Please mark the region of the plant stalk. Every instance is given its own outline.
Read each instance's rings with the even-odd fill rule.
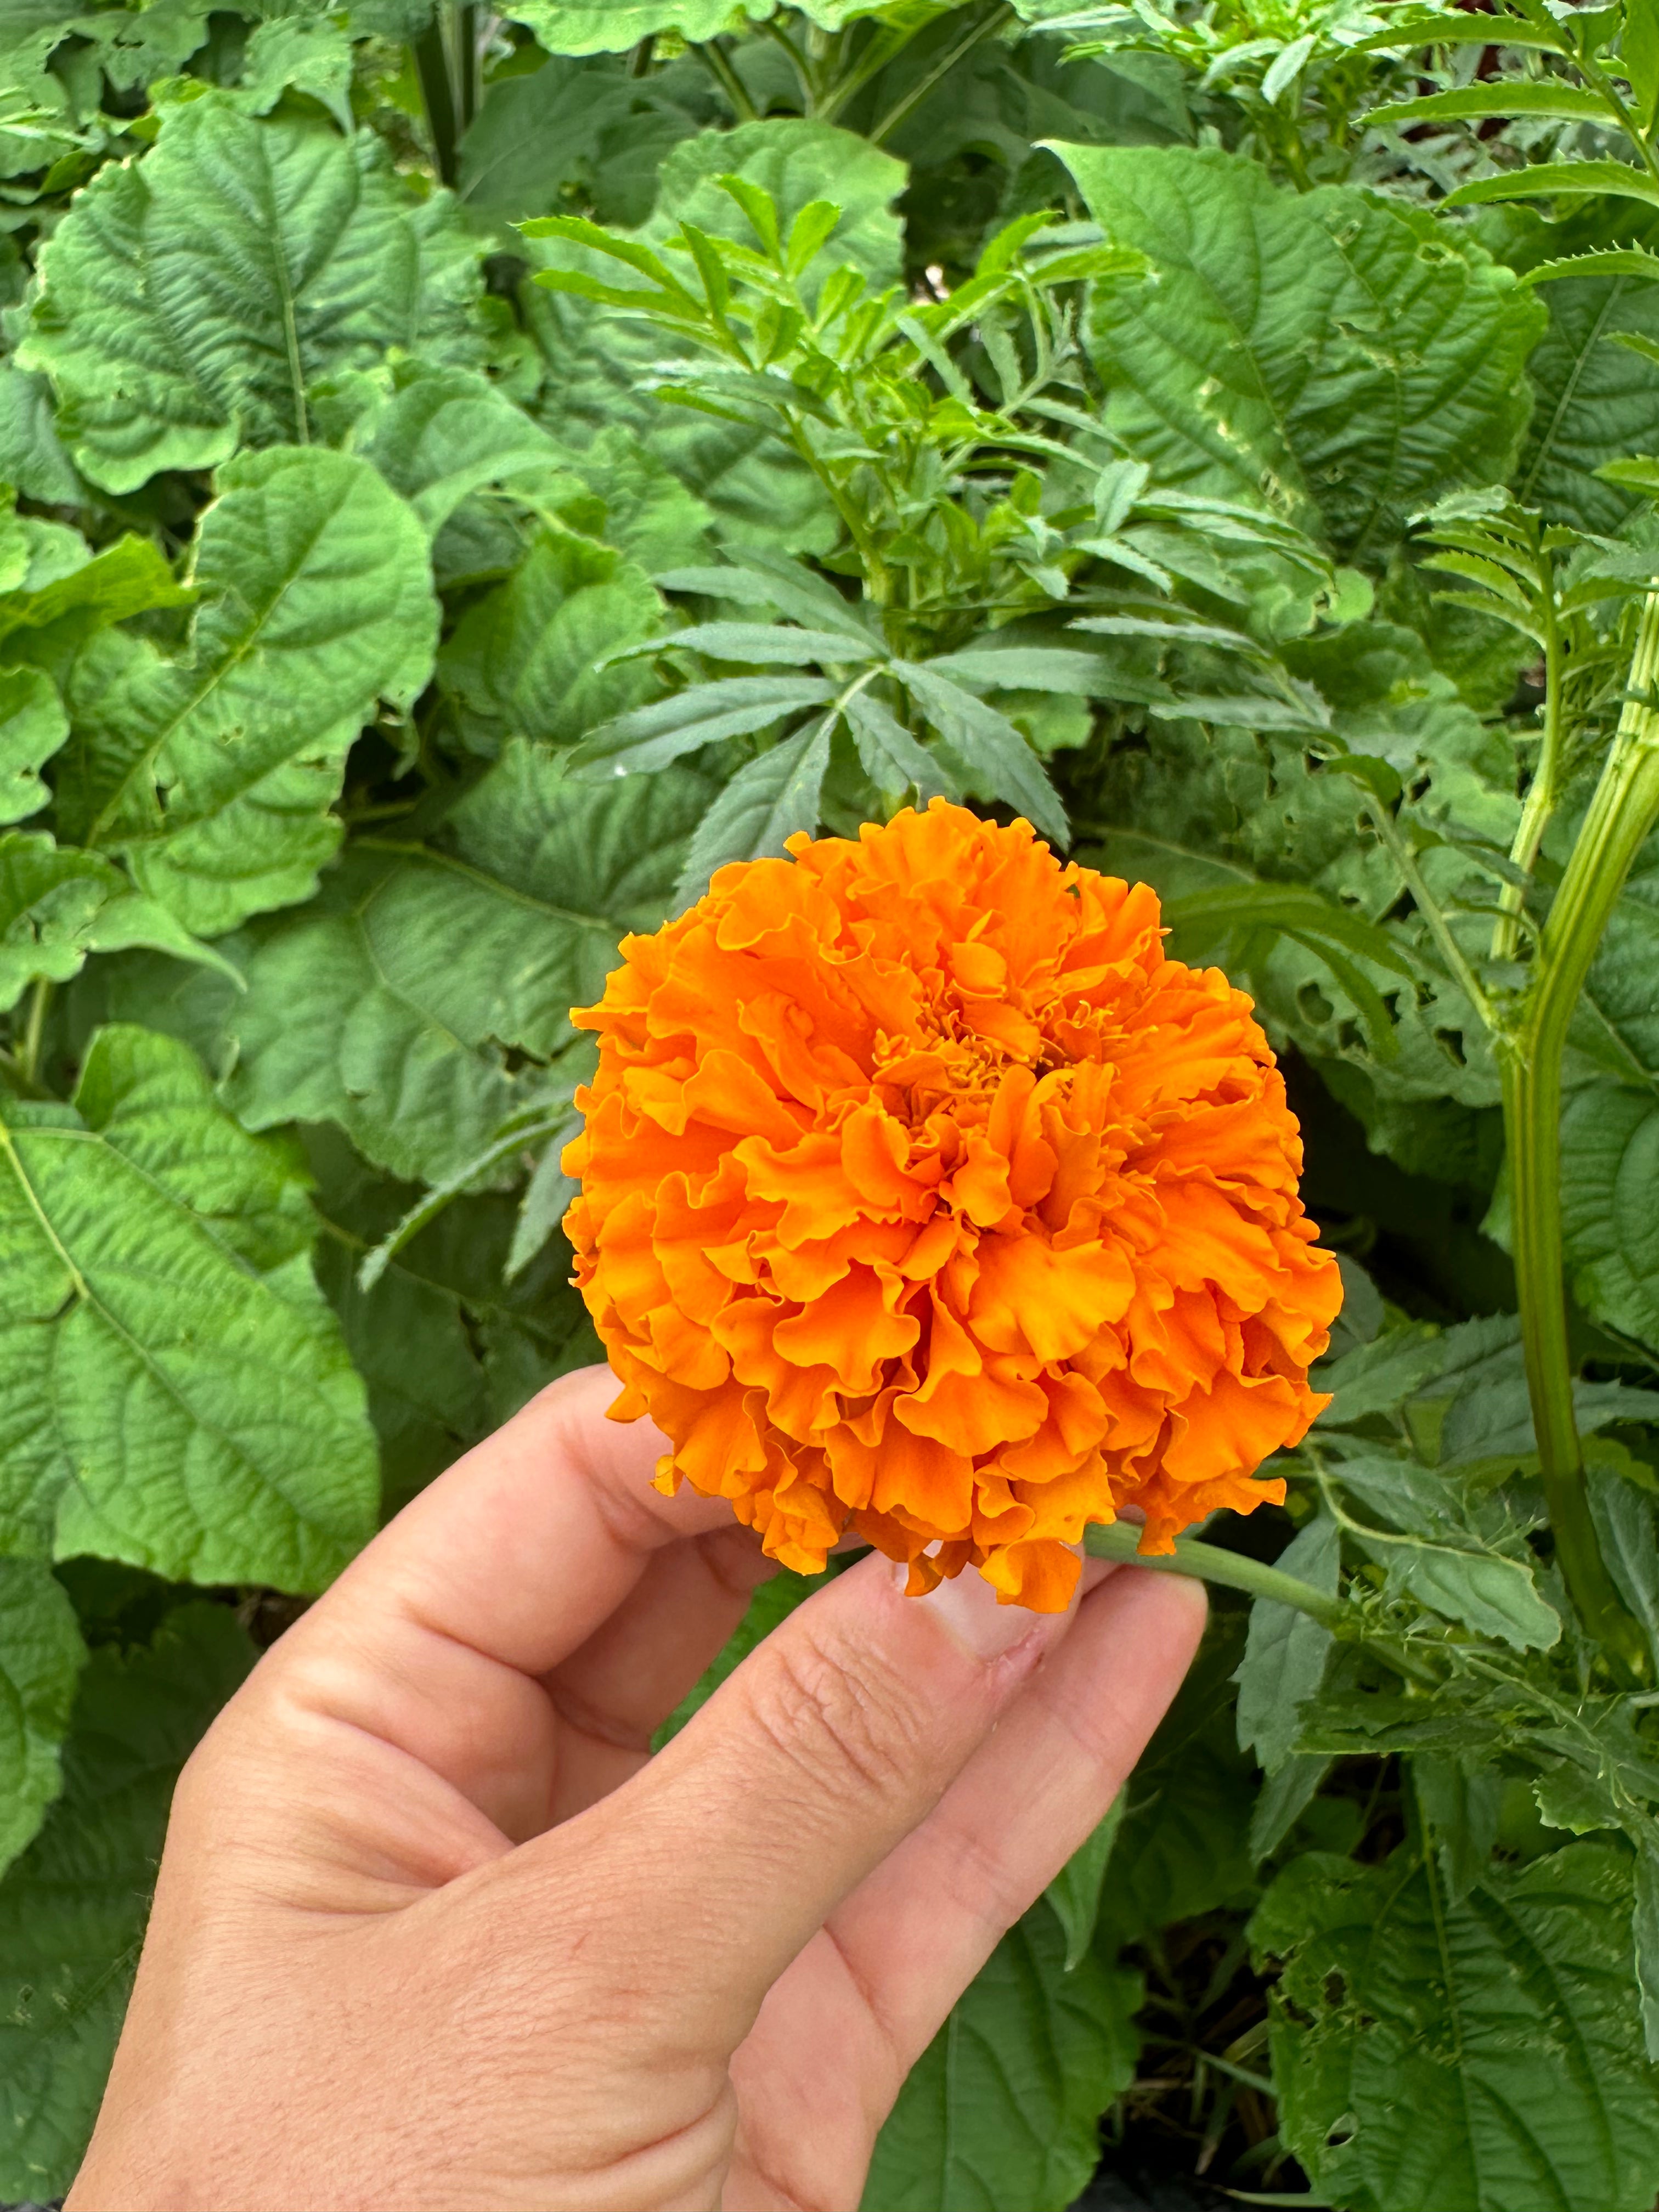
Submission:
[[[1105,1527],[1090,1526],[1085,1532],[1085,1549],[1090,1556],[1204,1580],[1295,1608],[1334,1630],[1346,1615],[1342,1602],[1281,1571],[1248,1557],[1191,1539],[1176,1538],[1173,1554],[1144,1556],[1137,1549],[1141,1532],[1137,1525],[1120,1521]]]
[[[1589,972],[1631,866],[1659,818],[1659,714],[1653,702],[1659,667],[1659,592],[1644,603],[1618,731],[1540,938],[1536,972],[1516,1032],[1498,1038],[1513,1217],[1513,1244],[1528,1389],[1547,1503],[1566,1583],[1582,1618],[1626,1676],[1644,1682],[1650,1674],[1644,1637],[1622,1605],[1603,1562],[1589,1510],[1569,1352],[1560,1197],[1563,1064],[1569,1028]]]

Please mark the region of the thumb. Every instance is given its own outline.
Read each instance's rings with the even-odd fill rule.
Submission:
[[[840,1576],[789,1616],[736,1671],[662,1753],[606,1803],[616,1815],[611,1868],[634,1893],[636,1940],[650,1928],[649,1949],[676,1994],[677,2026],[703,2050],[732,2051],[747,2033],[768,1990],[833,1910],[927,1814],[1071,1623],[1072,1613],[1043,1615],[997,1603],[992,1589],[969,1570],[922,1599],[902,1595],[906,1570],[873,1554]]]

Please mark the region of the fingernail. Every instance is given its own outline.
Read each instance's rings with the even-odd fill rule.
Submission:
[[[973,1656],[984,1662],[997,1658],[1028,1637],[1045,1621],[1060,1617],[1039,1615],[1018,1604],[1000,1605],[994,1588],[971,1566],[941,1583],[928,1595],[908,1601],[923,1609]],[[902,1567],[896,1577],[902,1588],[906,1571]]]

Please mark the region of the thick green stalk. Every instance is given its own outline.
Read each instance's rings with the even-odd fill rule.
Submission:
[[[1560,1196],[1562,1069],[1568,1030],[1588,974],[1630,867],[1659,817],[1659,713],[1650,702],[1659,673],[1659,592],[1644,605],[1619,729],[1540,938],[1536,972],[1516,1031],[1500,1038],[1516,1267],[1530,1401],[1550,1520],[1568,1587],[1584,1621],[1626,1674],[1644,1680],[1649,1670],[1641,1632],[1622,1606],[1601,1558],[1588,1504],[1568,1345]]]
[[[1204,1580],[1291,1607],[1333,1628],[1345,1617],[1343,1603],[1294,1577],[1248,1557],[1187,1538],[1176,1538],[1173,1554],[1144,1556],[1137,1550],[1141,1530],[1135,1525],[1120,1521],[1106,1527],[1091,1526],[1085,1532],[1085,1549],[1090,1556]]]
[[[1565,726],[1561,643],[1553,590],[1544,598],[1543,615],[1546,693],[1540,754],[1510,856],[1517,866],[1529,872],[1534,866],[1546,831],[1559,800],[1563,766]],[[1504,884],[1500,893],[1491,949],[1493,961],[1513,961],[1518,950],[1523,893],[1519,884]]]

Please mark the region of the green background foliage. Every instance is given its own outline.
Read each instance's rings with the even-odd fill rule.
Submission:
[[[1638,850],[1565,1035],[1559,1195],[1586,1522],[1640,1649],[1618,1663],[1565,1571],[1522,1344],[1529,1195],[1505,1150],[1505,1073],[1659,569],[1659,256],[1653,248],[1659,49],[1644,8],[1431,17],[1408,0],[1147,0],[1146,5],[528,0],[500,19],[453,1],[31,4],[0,20],[0,2197],[48,2197],[73,2175],[113,2051],[178,1767],[275,1629],[436,1472],[598,1346],[569,1283],[561,1154],[590,1050],[570,1024],[617,954],[699,894],[714,866],[949,795],[1160,891],[1179,957],[1218,963],[1254,994],[1304,1127],[1309,1204],[1343,1259],[1348,1302],[1320,1382],[1334,1402],[1284,1473],[1290,1503],[1204,1531],[1234,1565],[1194,1675],[1101,1830],[1001,1943],[909,2080],[877,2147],[865,2212],[1060,2212],[1095,2169],[1206,2174],[1254,2200],[1383,2212],[1644,2212],[1659,2192],[1659,1742],[1643,1686],[1659,1667],[1659,862]],[[672,1729],[810,1587],[780,1575]]]

